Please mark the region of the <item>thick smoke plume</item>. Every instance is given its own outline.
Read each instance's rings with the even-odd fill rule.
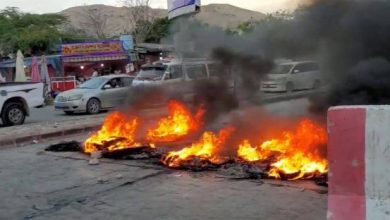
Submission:
[[[390,99],[389,61],[390,57],[390,1],[382,0],[363,1],[355,0],[317,0],[305,5],[298,9],[290,16],[282,17],[269,17],[253,25],[254,29],[251,33],[245,33],[241,35],[230,34],[219,28],[206,26],[193,21],[177,21],[175,40],[176,47],[183,56],[207,56],[219,60],[240,77],[243,87],[252,91],[257,89],[257,81],[272,68],[272,61],[277,58],[298,59],[314,59],[319,61],[331,89],[326,97],[315,99],[315,105],[326,107],[331,105],[348,104],[386,104]]]
[[[206,118],[210,123],[219,116],[238,107],[240,100],[247,98],[259,91],[259,84],[262,79],[273,67],[275,59],[318,60],[326,80],[328,90],[326,94],[312,98],[312,110],[322,111],[333,105],[378,104],[389,104],[390,98],[390,1],[384,0],[361,1],[357,0],[314,0],[298,9],[292,15],[276,16],[269,16],[261,21],[250,24],[252,31],[245,33],[235,34],[220,28],[202,24],[188,17],[175,20],[172,30],[172,39],[178,54],[183,58],[207,58],[218,61],[221,65],[218,70],[219,81],[196,83],[193,88],[195,95],[194,100],[195,104],[205,104],[207,113]],[[133,101],[149,103],[151,99],[161,100],[161,91],[153,91],[141,92],[134,92]],[[232,90],[232,81],[236,82]],[[175,94],[168,94],[176,99]],[[181,93],[177,90],[176,95]]]
[[[390,50],[390,43],[388,40],[390,36],[390,2],[382,0],[364,1],[358,1],[348,0],[344,1],[328,0],[321,0],[296,12],[295,25],[302,33],[299,37],[303,40],[309,42],[314,42],[312,50],[316,50],[317,57],[320,59],[324,72],[330,83],[331,88],[328,95],[320,99],[313,99],[315,105],[326,108],[331,105],[380,104],[384,104],[388,103],[390,95],[389,90],[390,82],[389,78],[390,72],[389,66]]]

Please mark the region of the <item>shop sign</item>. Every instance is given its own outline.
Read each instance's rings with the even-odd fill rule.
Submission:
[[[75,56],[94,55],[101,55],[108,54],[123,53],[125,52],[123,48],[122,43],[121,41],[104,41],[106,42],[87,43],[65,44],[64,43],[61,47],[61,55],[65,57],[68,56]]]

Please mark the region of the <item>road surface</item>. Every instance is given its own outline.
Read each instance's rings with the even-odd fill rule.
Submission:
[[[59,122],[63,120],[76,119],[81,119],[86,117],[90,117],[92,116],[84,113],[83,113],[72,115],[67,115],[63,112],[54,110],[54,106],[46,106],[42,108],[36,108],[30,109],[30,116],[26,118],[25,124],[26,122],[26,124],[42,122]],[[100,114],[103,118],[106,113],[104,112]]]
[[[305,114],[307,110],[309,103],[305,97],[313,93],[313,91],[303,91],[299,92],[296,92],[292,94],[280,93],[273,93],[259,94],[256,96],[257,104],[262,104],[268,110],[276,113],[289,114]],[[81,113],[82,114],[68,115],[65,114],[61,111],[55,111],[53,106],[47,106],[37,109],[33,108],[30,112],[30,116],[26,120],[26,124],[44,122],[59,122],[63,120],[76,119],[80,118],[91,117],[90,115]],[[107,114],[103,112],[104,113],[99,114],[103,117]]]
[[[100,165],[94,166],[88,165],[88,156],[77,153],[56,153],[43,151],[44,147],[51,143],[44,143],[31,146],[1,150],[0,157],[0,177],[2,181],[0,193],[0,219],[146,219],[192,220],[199,219],[231,220],[240,219],[285,220],[283,219],[316,220],[326,219],[327,200],[326,189],[319,187],[308,181],[294,182],[285,182],[273,180],[256,181],[244,180],[238,181],[218,178],[214,172],[194,173],[170,169],[140,161],[125,161],[101,160]],[[81,140],[86,136],[78,136],[70,138]]]

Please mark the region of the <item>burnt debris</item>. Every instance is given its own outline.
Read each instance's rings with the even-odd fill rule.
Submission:
[[[155,159],[159,160],[161,156],[161,155],[156,149],[152,148],[149,146],[141,146],[139,147],[135,147],[118,150],[110,152],[111,151],[102,152],[102,157],[107,158],[119,160],[144,160]]]
[[[56,144],[51,145],[46,148],[45,151],[60,152],[82,152],[82,147],[80,142],[75,141],[71,141],[69,142],[63,142]]]

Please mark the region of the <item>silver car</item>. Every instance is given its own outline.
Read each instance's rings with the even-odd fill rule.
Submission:
[[[103,110],[109,109],[120,106],[125,101],[133,81],[135,78],[127,75],[110,75],[93,78],[84,83],[77,88],[59,94],[54,101],[54,106],[56,110],[61,110],[68,114],[72,114],[76,112],[86,112],[90,114],[96,114]]]
[[[276,66],[273,71],[269,74],[267,74],[266,79],[262,82],[260,90],[264,92],[291,92],[295,90],[318,89],[321,85],[323,78],[321,74],[320,67],[318,63],[314,61],[302,61],[298,62],[294,62],[282,63]]]

